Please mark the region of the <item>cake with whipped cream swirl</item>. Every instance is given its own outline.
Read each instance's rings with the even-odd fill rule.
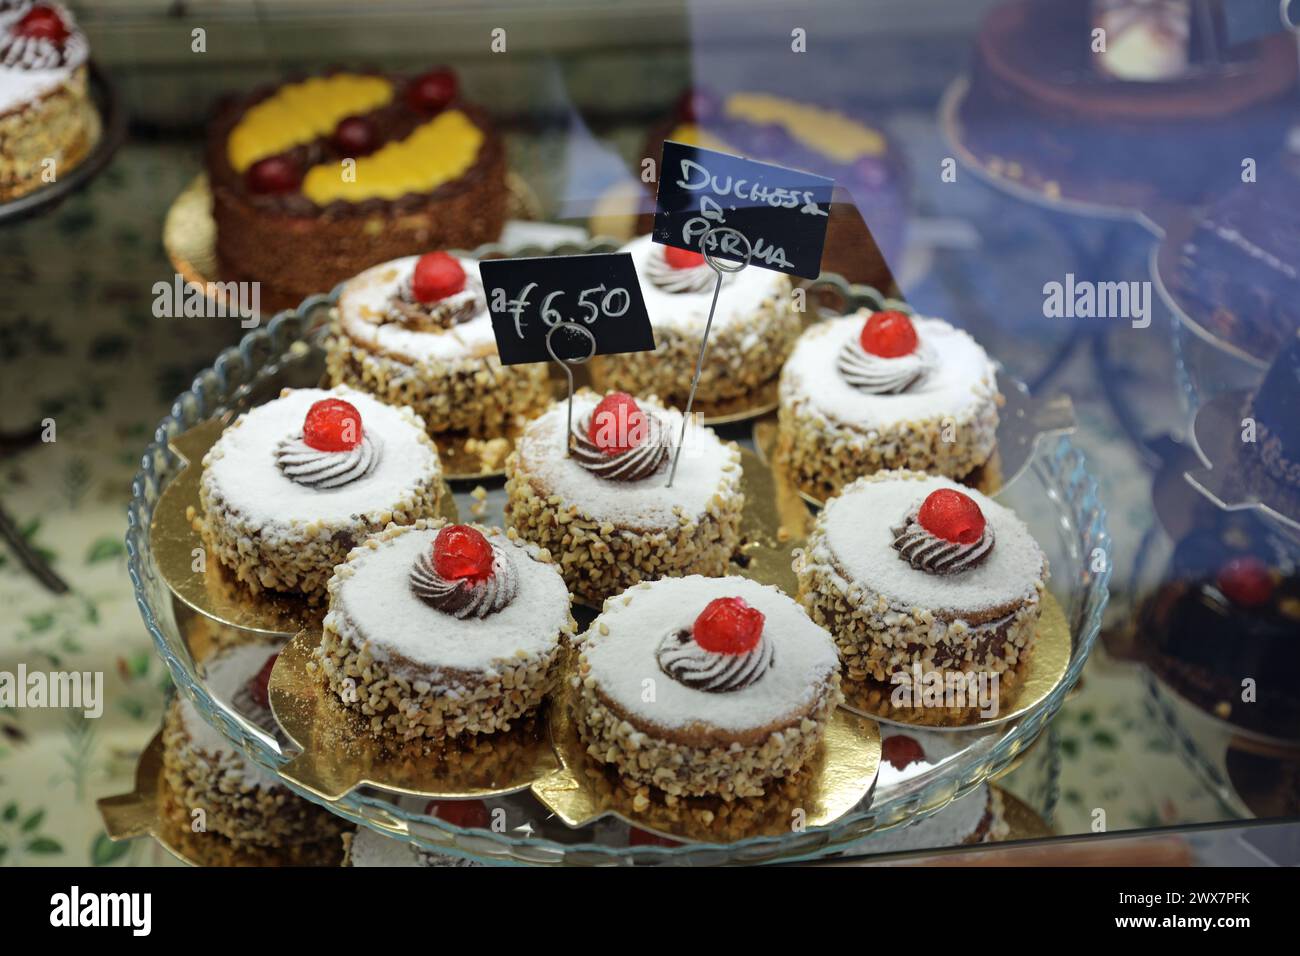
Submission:
[[[612,393],[584,420],[575,422],[571,431],[571,454],[575,461],[592,474],[609,480],[631,482],[644,480],[658,473],[668,463],[671,445],[662,423],[656,415],[642,411],[632,398],[623,393]],[[621,437],[617,433],[620,426],[625,431]],[[611,437],[604,437],[607,429]]]
[[[996,469],[988,467],[996,454],[1000,396],[995,364],[970,335],[939,319],[916,316],[895,308],[874,312],[864,309],[853,314],[816,323],[805,332],[782,371],[779,391],[778,424],[780,454],[801,493],[822,502],[858,477],[879,470],[903,468],[934,473],[976,484],[995,481]]]
[[[408,405],[424,419],[431,437],[456,440],[468,435],[490,446],[548,405],[551,395],[546,363],[503,365],[500,361],[495,336],[476,261],[437,251],[387,262],[364,271],[344,284],[326,345],[326,370],[331,382],[362,389],[393,405]],[[500,468],[499,459],[484,461],[484,471]]]
[[[852,705],[885,717],[927,725],[959,725],[985,713],[989,701],[945,701],[935,706],[895,695],[900,685],[912,684],[917,673],[936,676],[940,687],[970,687],[973,679],[995,694],[995,708],[1020,685],[1034,650],[1048,577],[1048,561],[1027,526],[1009,509],[979,492],[939,476],[899,470],[878,472],[854,481],[820,510],[805,548],[797,552],[794,564],[801,602],[813,619],[833,634],[842,659],[845,693]]]
[[[681,409],[689,396],[718,277],[701,253],[654,242],[649,234],[628,242],[621,250],[631,255],[639,277],[642,295],[657,344],[653,351],[597,356],[592,363],[592,379],[603,390],[620,390],[636,395],[654,394],[666,403]],[[737,273],[724,274],[708,338],[708,360],[701,371],[696,398],[697,403],[712,403],[749,397],[759,390],[773,385],[801,330],[802,320],[789,276],[762,268],[747,268]]]
[[[501,611],[514,599],[518,591],[518,572],[511,554],[499,547],[489,546],[491,553],[489,570],[481,575],[448,575],[439,570],[438,547],[435,541],[435,547],[419,555],[409,574],[409,583],[413,593],[431,607],[457,618],[475,617],[480,619]]]
[[[351,552],[328,583],[329,609],[324,619],[322,638],[310,665],[340,705],[357,713],[374,737],[432,744],[455,738],[503,732],[535,713],[558,681],[561,657],[575,631],[568,590],[549,554],[497,528],[446,523],[440,520],[420,520],[407,527],[391,526]]]
[[[674,483],[668,481],[676,442],[683,433],[683,415],[662,405],[655,397],[613,392],[601,396],[582,388],[574,395],[572,421],[565,400],[527,424],[506,464],[506,525],[521,537],[553,553],[576,600],[592,607],[633,584],[662,577],[695,574],[722,575],[740,546],[744,499],[739,449],[696,420],[687,421]]]
[[[607,602],[579,641],[574,723],[591,759],[610,766],[631,783],[648,785],[671,796],[716,796],[729,800],[762,795],[774,781],[795,775],[819,749],[833,712],[841,700],[838,656],[831,635],[811,620],[797,602],[777,588],[736,576],[711,578],[694,575],[639,584]]]
[[[276,591],[299,595],[316,604],[325,598],[325,585],[335,565],[343,561],[353,546],[393,522],[404,524],[437,514],[444,488],[441,463],[422,421],[406,408],[394,408],[352,389],[285,389],[278,398],[248,410],[225,429],[204,458],[199,486],[203,537],[209,553],[253,592]]]
[[[988,558],[994,544],[994,533],[984,520],[977,505],[964,493],[942,489],[932,493],[919,505],[911,510],[901,524],[894,528],[893,549],[915,569],[934,574],[954,574],[970,570]],[[954,530],[954,522],[959,522]]]
[[[50,170],[62,178],[85,159],[100,137],[102,121],[89,93],[89,47],[85,36],[66,7],[56,3],[10,2],[0,7],[0,202],[14,199],[47,185]]]

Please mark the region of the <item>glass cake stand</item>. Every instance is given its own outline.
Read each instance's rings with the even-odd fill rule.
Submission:
[[[609,818],[572,830],[548,812],[527,791],[492,802],[504,806],[513,828],[504,833],[462,828],[423,813],[419,802],[362,786],[332,804],[284,781],[302,795],[357,823],[430,849],[492,862],[558,865],[748,863],[805,860],[847,850],[872,832],[936,812],[1010,766],[1034,743],[1075,685],[1097,637],[1107,596],[1110,560],[1104,509],[1080,451],[1062,436],[1038,442],[1028,466],[995,496],[1025,520],[1051,561],[1050,588],[1066,612],[1074,639],[1066,676],[1037,707],[1017,719],[981,731],[946,733],[942,755],[917,773],[881,784],[867,801],[830,825],[774,836],[760,836],[725,844],[626,845],[626,826]],[[171,597],[151,551],[149,529],[159,494],[183,466],[168,441],[192,426],[231,409],[242,410],[274,398],[282,388],[318,386],[324,370],[323,336],[336,292],[306,299],[296,310],[282,312],[217,357],[176,400],[144,454],[133,487],[126,540],[130,573],[141,614],[180,692],[191,699],[206,719],[243,750],[248,759],[273,771],[285,760],[275,739],[208,695],[188,645],[186,633],[207,623]],[[879,303],[877,291],[832,280],[846,294],[845,309]],[[565,254],[609,250],[598,242],[516,254]]]

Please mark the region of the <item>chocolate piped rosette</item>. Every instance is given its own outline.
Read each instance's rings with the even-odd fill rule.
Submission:
[[[362,393],[343,388],[284,390],[279,398],[244,413],[226,428],[204,458],[200,489],[203,541],[214,556],[255,593],[265,590],[301,594],[313,602],[321,600],[335,565],[341,563],[355,544],[391,523],[406,524],[436,514],[444,487],[438,454],[420,419],[410,409],[388,406]]]
[[[523,538],[548,550],[577,599],[594,605],[638,582],[688,574],[723,575],[739,544],[742,506],[740,452],[734,443],[722,442],[712,430],[693,422],[688,426],[675,482],[668,488],[668,469],[682,425],[682,413],[664,407],[657,399],[614,392],[602,397],[584,388],[575,395],[572,431],[567,425],[567,403],[559,402],[528,425],[506,463],[507,485],[506,523]]]
[[[162,813],[183,832],[190,833],[196,818],[193,811],[202,810],[205,830],[229,841],[230,860],[212,859],[214,863],[227,865],[250,850],[281,851],[276,855],[281,862],[302,863],[329,861],[338,857],[338,841],[346,825],[344,820],[293,793],[275,774],[247,760],[238,748],[202,718],[192,701],[179,694],[167,709],[163,727],[163,774],[169,791],[163,802]],[[267,686],[280,645],[266,641],[229,647],[205,662],[205,685],[211,697],[273,734],[278,729],[269,707]],[[218,841],[210,841],[205,858],[225,847]]]
[[[439,251],[390,261],[367,270],[344,284],[327,347],[326,363],[331,382],[352,385],[394,405],[410,405],[425,421],[432,436],[461,431],[482,439],[502,436],[508,428],[537,413],[550,400],[545,364],[501,365],[476,262]]]
[[[591,758],[616,769],[625,780],[655,788],[671,796],[720,796],[726,800],[761,796],[773,780],[796,774],[816,751],[840,700],[838,658],[833,639],[781,590],[739,577],[709,578],[695,575],[640,584],[609,600],[580,640],[574,722]]]
[[[701,254],[656,243],[642,235],[622,248],[633,257],[657,346],[654,351],[601,356],[593,364],[602,386],[637,394],[657,394],[668,404],[682,406],[688,398],[709,312],[717,275]],[[707,403],[743,397],[776,377],[800,333],[801,320],[793,305],[791,282],[785,274],[756,268],[725,275],[709,337],[708,361],[702,370],[696,400]]]
[[[511,723],[535,711],[555,684],[562,650],[575,630],[568,591],[550,556],[501,530],[420,520],[408,527],[390,527],[353,550],[332,576],[322,639],[310,665],[342,705],[364,718],[373,736],[394,741],[434,741],[510,730]]]
[[[855,480],[819,512],[806,548],[796,552],[794,567],[799,583],[799,599],[814,620],[834,634],[843,663],[846,694],[851,704],[892,719],[926,725],[957,725],[982,715],[978,701],[968,699],[927,706],[917,685],[915,699],[898,704],[891,700],[899,680],[935,676],[946,688],[958,679],[968,689],[972,678],[985,678],[985,691],[991,695],[995,676],[998,705],[1003,707],[1020,683],[1034,646],[1048,571],[1047,559],[1023,522],[1013,512],[984,495],[942,477],[901,470],[881,472]]]
[[[968,334],[939,319],[912,317],[898,311],[860,312],[817,324],[804,333],[781,374],[779,416],[779,446],[800,491],[823,501],[859,476],[883,469],[913,469],[962,479],[984,465],[994,453],[1000,403],[995,366],[984,351]]]

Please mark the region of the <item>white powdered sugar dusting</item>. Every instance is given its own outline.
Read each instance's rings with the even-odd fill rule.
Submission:
[[[415,680],[429,678],[428,671],[460,671],[491,676],[499,666],[519,666],[521,653],[531,660],[550,654],[570,619],[570,601],[567,588],[554,565],[535,559],[535,548],[511,541],[501,529],[485,529],[489,542],[512,555],[518,575],[518,592],[506,608],[485,617],[460,619],[431,607],[414,594],[409,583],[410,571],[422,552],[432,549],[438,528],[411,528],[354,551],[338,573],[341,579],[327,619],[341,633],[369,642],[370,655],[394,672]]]
[[[364,826],[359,826],[351,840],[349,851],[349,859],[352,867],[419,867],[420,865],[415,847],[406,841],[383,836]]]
[[[934,363],[928,374],[899,394],[869,394],[850,384],[838,368],[841,350],[852,338],[859,336],[870,311],[862,310],[855,314],[818,323],[802,335],[781,376],[781,397],[783,404],[798,399],[806,400],[812,408],[833,422],[860,428],[884,427],[896,424],[946,418],[960,422],[991,400],[997,393],[996,368],[986,353],[967,333],[939,319],[912,317],[919,341],[927,350]]]
[[[954,801],[940,811],[909,825],[869,836],[860,846],[865,853],[893,853],[919,849],[948,847],[960,845],[976,831],[989,808],[990,802],[988,784],[981,783],[967,795]]]
[[[480,311],[471,319],[445,330],[415,330],[389,319],[389,306],[393,295],[412,275],[419,256],[410,256],[371,267],[348,281],[341,293],[338,306],[341,328],[352,341],[372,351],[408,362],[434,361],[445,362],[496,356],[497,349],[490,316],[484,300],[480,297]],[[468,279],[479,276],[478,263],[472,259],[457,258]],[[477,282],[467,283],[467,287],[459,296],[477,296]]]
[[[290,390],[280,398],[250,410],[224,431],[204,460],[204,484],[215,486],[227,507],[265,529],[264,536],[274,539],[274,528],[324,522],[346,522],[361,514],[379,514],[407,499],[420,484],[441,471],[436,452],[424,439],[423,423],[408,409],[386,405],[364,393],[340,385],[332,390],[310,389]],[[341,487],[321,489],[304,486],[287,477],[277,464],[275,450],[283,440],[300,434],[309,408],[317,401],[334,397],[353,404],[360,414],[363,432],[379,438],[380,458],[367,475]]]
[[[581,648],[599,690],[623,710],[667,730],[697,725],[740,732],[786,721],[803,712],[822,697],[840,662],[830,634],[809,619],[801,607],[779,589],[739,577],[710,578],[693,575],[639,585],[607,601],[604,610],[585,634]],[[711,600],[738,596],[765,615],[764,633],[774,644],[773,664],[762,677],[743,689],[722,693],[693,689],[670,678],[660,668],[655,653],[665,635],[689,628]],[[647,681],[653,681],[653,695],[647,693]]]
[[[238,693],[260,672],[268,659],[281,648],[277,643],[260,642],[231,647],[207,660],[203,666],[205,687],[214,699],[229,709],[234,710],[233,702]],[[232,756],[242,764],[242,782],[265,789],[282,786],[276,775],[244,757],[241,751],[220,732],[206,722],[188,697],[181,697],[179,702],[181,723],[196,749],[209,757]]]
[[[867,586],[894,603],[934,610],[952,609],[970,611],[1000,607],[1032,597],[1043,574],[1045,556],[1025,525],[1013,512],[974,489],[963,486],[944,477],[923,475],[918,472],[882,472],[854,482],[839,496],[828,502],[817,524],[825,533],[824,542],[814,546],[811,555],[818,562],[837,565],[856,583]],[[994,535],[995,544],[985,561],[972,569],[954,574],[932,574],[912,567],[892,546],[894,528],[933,491],[941,488],[954,489],[967,495],[977,503]]]
[[[656,328],[669,328],[682,332],[703,333],[715,286],[712,281],[701,291],[674,293],[660,288],[647,278],[652,256],[661,248],[648,234],[630,241],[620,250],[631,253],[640,281],[643,296],[652,325]],[[714,331],[727,325],[749,323],[765,302],[776,296],[789,294],[789,280],[778,272],[749,266],[738,273],[725,274],[713,322]]]
[[[567,402],[559,402],[528,425],[517,446],[521,471],[544,484],[544,495],[558,495],[565,505],[575,505],[591,519],[637,529],[672,527],[677,523],[675,508],[692,518],[704,513],[715,494],[724,489],[727,469],[739,469],[737,452],[718,438],[712,430],[693,421],[688,427],[675,481],[669,489],[667,465],[655,474],[638,481],[618,481],[597,476],[581,466],[576,458],[565,456],[567,441]],[[645,412],[660,418],[662,435],[675,446],[681,429],[682,414],[650,399],[636,396],[637,403]],[[575,423],[585,422],[601,398],[586,390],[575,395],[573,417]]]
[[[52,4],[70,31],[61,48],[62,65],[53,66],[40,65],[48,54],[41,47],[52,47],[49,41],[34,42],[16,37],[12,40],[27,49],[16,51],[26,61],[0,67],[0,114],[20,107],[56,89],[70,79],[75,71],[88,61],[89,47],[85,37],[66,8],[57,4]],[[7,34],[15,21],[27,12],[23,9],[17,12],[8,23],[0,13],[0,33]]]

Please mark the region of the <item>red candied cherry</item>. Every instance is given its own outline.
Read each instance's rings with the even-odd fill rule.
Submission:
[[[910,354],[916,350],[918,343],[916,331],[909,317],[903,312],[892,310],[874,313],[866,322],[860,335],[860,342],[864,350],[871,354],[885,358],[895,358]]]
[[[349,116],[339,121],[334,130],[331,139],[334,146],[343,155],[349,157],[363,156],[372,152],[378,147],[380,140],[379,130],[374,121],[365,116]]]
[[[445,109],[455,100],[458,90],[458,82],[454,72],[446,68],[438,68],[416,77],[407,88],[406,97],[408,105],[415,111],[426,113],[438,113]]]
[[[693,627],[693,635],[697,644],[709,651],[726,654],[743,654],[754,648],[761,638],[765,619],[763,614],[738,597],[717,598],[709,603],[697,618]]]
[[[438,574],[446,580],[464,580],[476,583],[486,580],[493,572],[493,553],[491,545],[483,534],[473,527],[462,525],[450,525],[441,529],[436,536],[433,547],[434,566]]]
[[[32,7],[13,27],[13,32],[19,36],[36,39],[44,39],[61,45],[67,38],[70,32],[62,17],[53,7],[43,4]]]
[[[926,761],[926,756],[920,743],[913,738],[905,735],[894,735],[886,738],[882,744],[882,758],[897,770],[901,771],[911,764]]]
[[[1219,588],[1233,603],[1246,608],[1257,607],[1267,603],[1272,597],[1274,586],[1272,575],[1267,565],[1256,557],[1248,555],[1234,558],[1225,563],[1217,575],[1216,582]]]
[[[251,697],[261,708],[269,708],[269,682],[273,668],[279,656],[278,652],[269,657],[249,685],[248,690]]]
[[[606,395],[593,411],[588,426],[588,437],[605,455],[621,454],[639,446],[646,439],[648,426],[645,415],[631,395],[623,392],[613,392]]]
[[[432,252],[422,255],[416,262],[412,280],[412,293],[419,302],[428,304],[438,301],[463,290],[466,282],[466,273],[456,258],[445,252]]]
[[[695,268],[705,264],[705,258],[702,253],[672,246],[664,246],[664,258],[668,265],[675,269],[686,269]]]
[[[491,822],[490,812],[482,800],[431,800],[425,807],[425,814],[459,827],[469,829],[489,829]]]
[[[306,445],[321,451],[346,451],[355,447],[362,441],[363,429],[360,414],[356,407],[347,401],[331,398],[315,402],[308,411],[303,425],[303,437]]]
[[[716,95],[709,91],[701,89],[689,89],[682,93],[676,104],[675,113],[681,121],[692,123],[706,123],[718,117],[722,111],[722,103]]]
[[[680,842],[650,832],[633,826],[629,833],[629,846],[650,846],[673,847],[682,846]]]
[[[289,155],[279,154],[261,159],[249,167],[245,175],[245,181],[248,189],[255,194],[271,194],[289,192],[297,189],[302,181],[303,173],[300,164]]]
[[[923,528],[941,539],[962,544],[972,544],[979,541],[985,530],[986,520],[977,503],[968,495],[952,489],[938,489],[926,497],[918,512],[917,519]]]

